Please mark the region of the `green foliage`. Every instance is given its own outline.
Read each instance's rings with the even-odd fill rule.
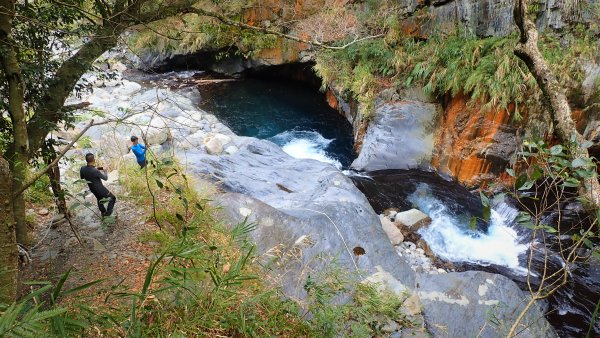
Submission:
[[[0,304],[0,337],[39,337],[43,336],[62,337],[76,336],[85,329],[89,327],[89,323],[77,312],[69,311],[67,307],[58,304],[61,299],[81,291],[103,281],[98,280],[65,290],[64,285],[70,274],[70,269],[54,284],[46,282],[40,283],[28,283],[38,288],[13,304]],[[86,309],[83,303],[78,305],[82,309]]]
[[[388,47],[383,39],[374,39],[354,44],[343,50],[325,50],[317,54],[317,61],[314,67],[315,71],[323,80],[323,87],[328,83],[334,83],[349,91],[358,102],[361,103],[361,114],[368,116],[372,114],[376,93],[379,86],[379,81],[378,77],[388,76],[393,73],[392,64],[388,61],[393,59],[393,51]]]
[[[214,19],[191,15],[181,18],[171,18],[156,22],[148,25],[131,36],[129,45],[137,52],[144,52],[159,53],[168,55],[193,53],[203,49],[215,51],[232,46],[237,46],[236,53],[240,53],[246,57],[250,57],[260,50],[273,47],[276,40],[275,36],[237,28],[225,25]],[[252,6],[254,0],[236,0],[215,2],[203,1],[205,6],[236,20],[241,20],[244,10]],[[229,57],[226,53],[219,57]]]
[[[396,321],[403,327],[411,326],[399,309],[402,304],[401,298],[387,290],[379,290],[373,285],[353,282],[348,273],[335,268],[335,263],[326,270],[316,276],[308,276],[304,287],[307,292],[307,299],[306,312],[313,315],[309,322],[310,328],[314,334],[321,334],[327,337],[339,336],[366,337],[383,336],[382,328],[388,321]],[[352,293],[349,288],[352,284],[354,288],[353,293],[353,301],[343,304],[339,298]]]
[[[151,206],[153,194],[161,212],[179,215],[169,219],[169,227],[164,219],[162,231],[147,232],[140,235],[140,240],[160,243],[147,269],[141,289],[134,291],[119,284],[106,287],[105,302],[91,306],[82,298],[74,298],[77,292],[104,281],[96,281],[68,290],[62,290],[71,272],[66,273],[53,285],[49,283],[34,283],[39,289],[17,303],[0,307],[0,336],[120,336],[124,337],[251,336],[314,336],[335,337],[341,335],[368,337],[382,334],[381,327],[391,319],[405,326],[411,325],[398,311],[402,302],[396,295],[376,290],[374,286],[359,284],[357,279],[331,264],[329,270],[307,278],[305,286],[308,296],[302,304],[285,298],[279,289],[271,287],[262,282],[264,272],[255,262],[255,248],[248,237],[255,228],[256,224],[244,221],[227,230],[214,218],[215,210],[200,196],[190,188],[191,184],[175,162],[168,158],[157,159],[152,158],[147,170],[127,166],[121,169],[132,178],[122,177],[123,186],[132,198]],[[148,215],[154,212],[148,207]]]
[[[589,202],[577,193],[584,185],[587,179],[598,179],[596,159],[578,157],[575,149],[579,146],[586,148],[592,145],[590,141],[585,144],[578,144],[574,135],[567,144],[559,144],[551,146],[541,138],[523,142],[523,148],[518,154],[521,162],[527,165],[525,170],[518,175],[514,169],[510,169],[506,172],[515,178],[516,197],[521,200],[520,193],[530,191],[528,198],[536,202],[536,212],[529,210],[521,212],[516,221],[523,226],[533,230],[540,230],[550,234],[566,234],[561,232],[559,219],[559,229],[541,222],[541,215],[560,206],[556,203],[564,203],[577,199],[585,204]],[[595,232],[600,224],[600,220],[596,217],[592,222],[597,227],[589,228],[582,227],[569,235],[570,239],[584,245],[588,249],[598,251],[597,247],[592,241],[598,240],[598,233]]]
[[[507,109],[517,119],[521,117],[523,112],[537,110],[541,107],[541,93],[534,79],[523,62],[512,53],[518,40],[515,35],[503,37],[478,38],[456,33],[445,36],[434,36],[422,42],[400,36],[392,25],[386,37],[357,43],[344,50],[326,50],[318,52],[315,69],[324,82],[336,84],[347,90],[360,102],[366,106],[363,114],[368,115],[372,108],[375,92],[386,82],[377,78],[390,78],[390,83],[402,89],[420,85],[427,94],[442,95],[449,93],[453,95],[466,94],[472,101],[481,105],[484,111],[492,109]],[[577,59],[593,59],[596,33],[578,28],[569,37],[569,46],[563,46],[552,36],[541,36],[540,48],[562,85],[569,90],[577,89],[585,75]]]
[[[83,136],[77,141],[79,148],[85,149],[88,148],[92,148],[93,146],[93,142],[90,136]]]
[[[51,185],[48,176],[44,175],[25,191],[25,201],[41,206],[51,204],[53,200],[53,195],[51,191]]]

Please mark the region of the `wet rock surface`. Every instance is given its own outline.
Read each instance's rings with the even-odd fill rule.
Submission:
[[[358,158],[350,165],[354,170],[369,171],[391,169],[428,168],[433,150],[436,114],[436,105],[414,101],[400,101],[402,102],[386,103],[376,109],[374,121],[369,124]]]
[[[307,275],[330,268],[333,261],[349,273],[358,275],[357,282],[377,274],[396,290],[408,290],[413,297],[405,306],[407,312],[413,313],[416,321],[422,316],[420,329],[400,334],[425,334],[423,328],[439,323],[436,310],[428,317],[429,294],[420,295],[420,287],[427,292],[436,292],[452,299],[454,294],[440,278],[440,286],[436,287],[437,280],[426,277],[441,272],[432,268],[430,274],[415,273],[409,263],[426,256],[424,248],[402,242],[396,248],[390,243],[379,218],[365,197],[348,178],[332,165],[312,160],[303,160],[292,158],[271,142],[236,136],[211,115],[198,109],[192,100],[176,92],[159,89],[159,100],[151,98],[157,96],[157,89],[151,95],[140,89],[134,95],[142,95],[154,109],[144,113],[138,116],[160,135],[167,135],[164,146],[175,146],[178,158],[187,169],[189,174],[201,179],[215,182],[226,192],[215,197],[215,202],[222,207],[222,217],[230,227],[246,219],[257,224],[256,230],[249,234],[256,244],[261,261],[269,268],[264,280],[281,286],[288,296],[302,299],[305,295],[304,282]],[[100,253],[112,250],[109,243],[98,238],[102,229],[93,222],[87,222],[89,237],[97,239],[94,251],[94,240],[89,241],[92,252]],[[468,285],[470,303],[477,307],[475,311],[481,314],[495,305],[482,304],[475,298],[476,286]],[[117,141],[121,150],[131,129],[118,129],[111,137]],[[475,329],[487,325],[486,316],[480,315],[472,319],[467,328]],[[206,139],[218,139],[222,147],[211,154],[204,144]],[[449,332],[460,332],[465,322],[456,321],[447,323]],[[444,306],[447,312],[464,312],[463,304],[452,303]],[[513,284],[504,283],[502,287],[524,299],[525,295]],[[515,308],[517,296],[506,298],[506,309]],[[106,140],[107,130],[98,130],[93,140]],[[400,335],[393,323],[389,323],[390,334]],[[404,250],[409,249],[412,254],[400,257],[398,247]],[[112,99],[117,105],[127,104],[126,98]],[[460,285],[463,274],[454,274],[453,280]],[[124,90],[118,84],[110,92]],[[425,311],[417,315],[420,303]],[[64,247],[69,248],[77,244],[72,241]],[[168,119],[160,120],[163,113],[169,115]],[[470,277],[465,275],[465,286]],[[111,105],[106,105],[105,109],[113,109]],[[422,260],[422,265],[432,263]],[[488,298],[481,298],[484,303]]]

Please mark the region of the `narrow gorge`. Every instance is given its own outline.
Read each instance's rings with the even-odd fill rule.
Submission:
[[[34,243],[18,243],[20,278],[40,276],[26,267],[28,258],[59,266],[78,243],[83,251],[106,252],[104,236],[117,243],[124,230],[89,211],[96,208],[75,168],[88,151],[112,168],[107,180],[116,187],[130,214],[121,219],[157,229],[134,234],[156,252],[124,250],[135,260],[146,262],[147,274],[132,290],[119,289],[126,277],[106,290],[103,307],[120,308],[112,298],[133,296],[123,318],[91,321],[78,334],[97,336],[218,336],[292,335],[422,337],[600,337],[600,254],[600,212],[584,196],[585,180],[597,180],[600,133],[600,1],[532,1],[526,14],[540,34],[539,49],[568,99],[575,130],[570,140],[560,139],[544,92],[527,66],[513,52],[520,41],[513,11],[515,4],[508,0],[430,1],[262,0],[258,1],[198,1],[191,4],[140,4],[141,8],[175,8],[174,14],[124,19],[132,29],[123,29],[73,82],[55,120],[41,121],[35,105],[21,104],[32,115],[21,121],[31,135],[53,124],[25,174],[19,171],[17,156],[34,142],[19,145],[13,106],[1,105],[0,161],[7,157],[13,171],[24,175],[12,182],[15,190],[46,167],[58,166],[58,185],[67,187],[61,198],[52,185],[53,198],[72,206],[59,210],[58,221],[67,220],[74,236],[60,242],[53,215],[46,231],[32,225]],[[82,38],[75,43],[51,44],[50,65],[66,55],[87,57],[86,43],[102,44],[106,37]],[[147,148],[148,166],[138,170],[127,142],[131,135],[138,135]],[[38,290],[19,280],[22,305],[39,299]],[[53,68],[36,73],[24,66],[28,87],[37,88],[33,79],[62,73]],[[72,291],[60,291],[74,265],[59,279],[51,295],[48,307],[62,304],[54,299]],[[174,323],[216,312],[216,316],[191,328]],[[375,301],[379,296],[393,303],[392,317],[379,313]],[[0,95],[10,86],[9,73],[1,68]],[[0,302],[0,325],[4,315],[19,307]],[[35,202],[27,200],[27,215],[42,214]],[[99,17],[112,16],[108,2],[97,10]],[[43,98],[33,89],[24,91],[24,100]],[[342,316],[325,306],[350,306]],[[58,324],[48,324],[47,332],[67,331]],[[241,305],[224,303],[235,296],[245,297]],[[573,147],[587,149],[590,158],[578,156]],[[64,25],[97,20],[83,16]],[[160,327],[161,312],[174,314]],[[278,331],[278,319],[291,326]],[[243,322],[228,323],[238,312]],[[70,314],[66,307],[53,316]],[[0,33],[0,48],[8,40]],[[354,314],[353,303],[363,306]]]

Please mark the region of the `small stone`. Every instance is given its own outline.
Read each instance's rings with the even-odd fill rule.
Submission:
[[[443,274],[447,273],[447,271],[441,268],[438,268],[437,271],[438,273]]]
[[[48,249],[48,250],[42,253],[40,259],[42,261],[44,261],[56,258],[58,255],[58,251],[50,249]]]
[[[421,313],[421,307],[422,307],[419,296],[415,293],[412,294],[412,295],[407,298],[404,302],[401,307],[402,312],[408,315],[413,316],[417,315]]]
[[[43,208],[39,210],[38,209],[38,214],[42,216],[48,215],[49,214],[49,210],[47,208]]]
[[[65,249],[73,247],[79,244],[79,243],[76,237],[70,237],[70,238],[66,240],[63,244],[63,249]]]
[[[374,286],[378,291],[382,291],[387,289],[403,299],[406,297],[406,291],[409,289],[388,272],[384,270],[381,266],[376,266],[377,272],[365,278],[361,283],[370,284]]]
[[[424,255],[425,253],[423,249],[421,248],[417,248],[415,251],[420,255]]]
[[[388,320],[388,322],[381,328],[382,332],[387,333],[391,333],[397,331],[401,329],[400,325],[396,322],[392,320]]]
[[[384,231],[388,237],[392,245],[397,245],[403,242],[404,241],[404,237],[400,231],[390,220],[385,217],[380,217],[381,224]]]
[[[239,150],[239,148],[235,146],[232,145],[225,148],[225,153],[229,154],[229,155],[237,153]]]
[[[239,208],[239,210],[240,214],[244,217],[248,217],[252,212],[253,211],[249,209],[244,207],[243,207]]]
[[[99,241],[97,239],[93,238],[92,240],[93,248],[94,251],[106,251],[106,249],[104,245]]]
[[[90,233],[89,232],[89,236],[93,238],[103,238],[105,236],[105,232],[100,228],[95,231]]]
[[[406,242],[406,245],[409,250],[412,251],[416,250],[416,245],[414,243],[410,242]]]
[[[394,217],[396,222],[398,226],[403,226],[408,228],[412,231],[415,232],[421,228],[421,227],[429,225],[432,221],[430,217],[426,214],[419,210],[415,209],[410,210],[398,213]]]

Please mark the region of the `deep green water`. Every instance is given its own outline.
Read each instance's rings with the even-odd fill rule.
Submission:
[[[236,81],[199,86],[202,98],[201,107],[215,115],[234,132],[239,135],[268,139],[277,144],[290,155],[300,158],[311,158],[332,163],[342,168],[347,168],[354,158],[352,128],[349,122],[335,110],[328,106],[323,95],[312,88],[299,84],[287,82],[277,82],[258,79],[244,79]]]

